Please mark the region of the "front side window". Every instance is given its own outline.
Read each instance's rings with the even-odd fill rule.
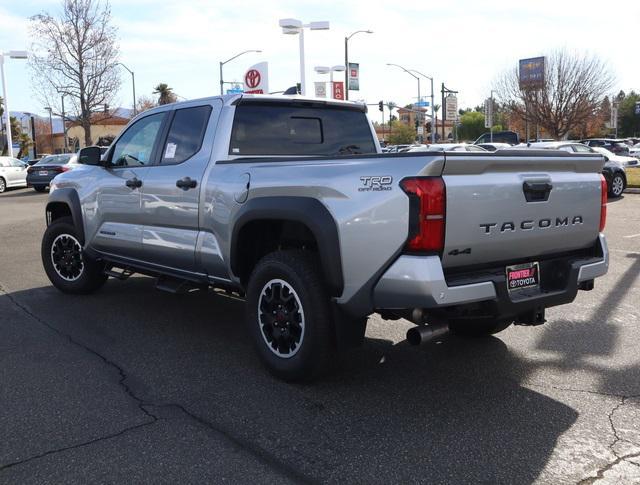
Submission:
[[[576,152],[583,153],[594,153],[592,149],[586,146],[580,145],[573,145],[573,147]]]
[[[145,166],[151,163],[151,155],[163,121],[165,113],[157,113],[141,119],[131,126],[127,130],[120,138],[115,145],[111,158],[111,165],[115,167],[136,167]]]
[[[366,114],[359,110],[330,106],[311,106],[268,103],[249,103],[237,105],[229,150],[229,155],[242,156],[333,156],[376,153],[373,137]]]
[[[177,110],[171,124],[166,142],[162,151],[161,165],[182,163],[200,150],[211,111],[211,106],[201,106]]]

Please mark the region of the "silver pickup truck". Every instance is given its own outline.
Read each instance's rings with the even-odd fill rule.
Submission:
[[[552,151],[503,151],[494,153],[440,152],[382,154],[364,105],[281,96],[232,95],[161,106],[136,116],[102,157],[98,147],[83,148],[79,156],[82,166],[54,178],[46,208],[47,229],[42,242],[42,263],[53,285],[67,293],[89,293],[101,287],[108,277],[125,279],[135,272],[156,277],[158,289],[176,292],[197,288],[223,290],[246,298],[248,330],[264,363],[275,375],[288,380],[310,379],[328,369],[338,349],[362,343],[368,315],[377,312],[387,319],[407,318],[416,324],[406,336],[415,345],[450,332],[469,337],[497,333],[511,324],[536,325],[545,322],[545,308],[573,301],[579,289],[592,290],[595,278],[607,273],[608,253],[603,231],[606,215],[606,184],[600,174],[603,157]]]

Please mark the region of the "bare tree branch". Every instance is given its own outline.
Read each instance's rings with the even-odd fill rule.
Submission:
[[[533,90],[520,86],[517,68],[507,71],[497,80],[495,88],[499,98],[512,113],[530,123],[536,123],[547,130],[554,138],[564,139],[574,127],[585,125],[599,111],[602,100],[614,82],[614,78],[605,64],[596,56],[587,54],[571,53],[565,50],[557,50],[546,57],[544,86],[538,90]]]
[[[119,70],[116,65],[119,55],[119,48],[116,41],[116,29],[111,24],[111,12],[108,0],[103,3],[99,0],[63,0],[60,15],[55,17],[46,12],[31,17],[31,33],[33,38],[31,63],[32,77],[37,97],[48,105],[60,109],[60,96],[64,95],[70,110],[85,129],[85,145],[91,145],[91,113],[111,102],[117,93],[121,83]]]

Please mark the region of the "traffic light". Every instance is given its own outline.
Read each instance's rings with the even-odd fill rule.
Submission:
[[[383,101],[379,101],[378,105],[379,107],[379,111],[383,112],[384,108],[384,103]]]

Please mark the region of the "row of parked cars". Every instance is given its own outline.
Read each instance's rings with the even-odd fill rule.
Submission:
[[[37,191],[41,192],[45,191],[54,177],[59,174],[74,168],[78,163],[76,154],[59,154],[46,156],[41,159],[27,162],[11,157],[0,157],[0,194],[9,188],[32,187]]]
[[[529,150],[558,150],[573,153],[589,153],[603,155],[605,162],[602,172],[607,182],[610,197],[615,198],[620,197],[627,186],[627,180],[626,169],[632,167],[640,167],[640,162],[637,157],[628,155],[632,150],[625,140],[603,139],[591,139],[578,141],[542,141],[512,145],[504,142],[470,144],[466,143],[445,143],[429,145],[409,145],[393,147],[386,147],[386,152],[410,152],[433,151],[493,152],[506,149]],[[622,149],[621,144],[628,148]]]

